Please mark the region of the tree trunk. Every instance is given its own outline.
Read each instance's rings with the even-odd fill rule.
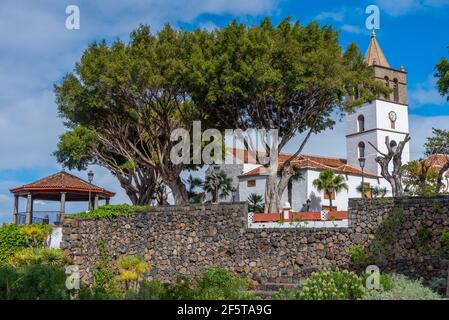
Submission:
[[[266,203],[264,212],[267,213],[279,213],[279,205],[280,199],[277,190],[276,182],[277,178],[277,173],[276,170],[273,174],[273,172],[268,175],[266,180],[265,195],[265,203]]]
[[[165,181],[172,192],[174,200],[176,205],[180,205],[188,203],[188,193],[186,187],[179,176],[175,177],[171,177]]]
[[[329,212],[333,211],[332,210],[332,193],[330,192],[328,192],[329,201],[330,205]]]
[[[444,166],[439,170],[437,181],[436,190],[436,194],[439,194],[443,185],[443,177],[445,172],[449,170],[449,159]]]

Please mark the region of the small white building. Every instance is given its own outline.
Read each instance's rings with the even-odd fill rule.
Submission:
[[[365,104],[346,116],[346,159],[341,159],[308,155],[301,154],[291,163],[300,170],[303,178],[298,181],[292,181],[282,197],[281,201],[290,203],[293,211],[299,211],[307,206],[308,211],[317,211],[329,209],[329,200],[326,192],[320,192],[313,186],[313,182],[323,170],[331,170],[338,174],[343,175],[349,190],[344,190],[333,196],[333,210],[347,210],[348,199],[361,197],[361,192],[357,191],[362,181],[362,173],[359,163],[359,158],[366,158],[364,173],[365,191],[371,187],[386,187],[390,195],[391,188],[387,181],[380,176],[380,168],[375,159],[378,154],[371,144],[382,152],[387,152],[385,137],[389,136],[390,144],[393,148],[402,140],[409,131],[408,116],[408,104],[406,82],[406,73],[402,65],[399,69],[392,68],[385,57],[373,32],[369,46],[365,56],[365,61],[373,67],[376,79],[385,83],[389,87],[394,90],[388,98],[380,97],[369,103]],[[214,165],[207,170],[224,170],[233,180],[235,191],[226,201],[246,201],[251,193],[264,195],[266,175],[261,173],[262,166],[245,161],[248,155],[241,156],[243,150],[231,149],[227,151],[235,160],[234,164]],[[404,149],[402,159],[404,164],[409,161],[409,148],[408,143]],[[285,154],[279,154],[279,167],[289,156]],[[370,192],[363,195],[370,197]]]

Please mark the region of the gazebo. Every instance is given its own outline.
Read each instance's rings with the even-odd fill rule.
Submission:
[[[11,189],[9,190],[14,196],[13,224],[29,224],[43,222],[51,222],[57,224],[61,223],[65,213],[65,204],[69,201],[85,201],[89,203],[89,208],[97,208],[100,200],[104,200],[108,205],[110,199],[115,193],[92,184],[93,173],[90,173],[89,182],[66,172],[64,170],[47,177],[25,185]],[[60,201],[60,211],[33,211],[33,205],[34,200],[53,201]],[[19,212],[19,198],[27,198],[25,212]]]

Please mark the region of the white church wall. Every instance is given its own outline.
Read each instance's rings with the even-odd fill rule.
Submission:
[[[363,133],[347,137],[346,143],[347,153],[347,164],[355,168],[360,168],[359,159],[359,143],[362,142],[365,144],[365,157],[366,159],[365,170],[373,174],[379,174],[378,169],[378,165],[375,161],[375,157],[378,156],[376,152],[369,143],[370,142],[377,146],[378,140],[376,131],[368,131]]]

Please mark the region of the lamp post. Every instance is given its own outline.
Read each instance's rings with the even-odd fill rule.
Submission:
[[[89,190],[89,202],[88,209],[90,212],[91,208],[91,186],[94,176],[94,174],[91,169],[88,173]]]
[[[333,211],[332,210],[332,196],[334,191],[334,187],[333,186],[329,186],[331,187],[328,187],[329,199],[330,205],[329,212]]]
[[[359,160],[359,164],[362,172],[362,176],[361,193],[363,199],[364,197],[364,170],[366,159],[363,157],[361,157],[357,160]]]

